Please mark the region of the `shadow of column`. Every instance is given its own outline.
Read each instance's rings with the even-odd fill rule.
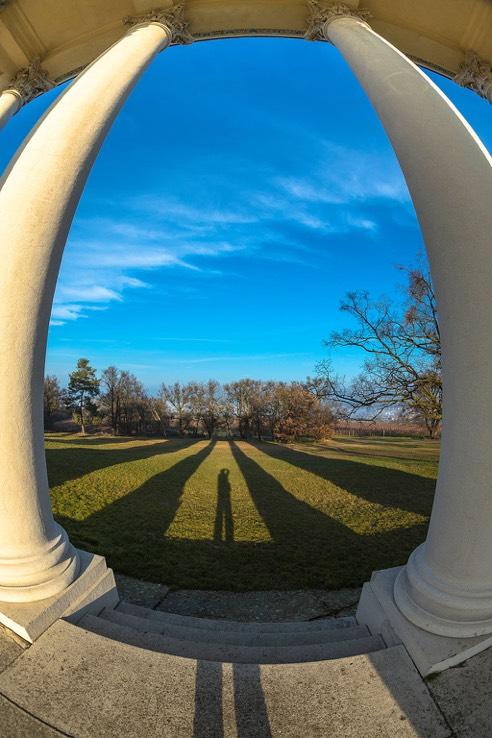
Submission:
[[[285,489],[278,479],[261,466],[258,461],[244,451],[245,447],[254,449],[256,445],[230,442],[232,454],[243,475],[252,500],[271,536],[273,545],[265,547],[264,566],[268,564],[275,573],[278,588],[294,589],[303,587],[303,571],[309,570],[311,581],[319,581],[319,588],[337,588],[341,586],[358,586],[371,575],[372,571],[402,564],[413,549],[425,537],[425,525],[420,523],[402,528],[393,528],[376,532],[359,533],[343,522],[306,502]],[[408,474],[391,470],[391,478],[397,487],[399,479],[404,483]],[[358,462],[344,462],[357,470]],[[371,472],[373,468],[361,464]],[[267,558],[267,547],[270,554]]]
[[[426,477],[416,473],[384,466],[374,463],[367,463],[341,458],[327,457],[301,451],[297,449],[270,442],[250,442],[252,446],[271,457],[285,462],[315,475],[369,502],[389,507],[398,507],[419,514],[429,516],[431,511],[436,482],[434,478]]]
[[[223,542],[231,544],[234,540],[234,524],[232,512],[231,493],[231,485],[229,479],[229,469],[223,468],[218,475],[217,490],[217,504],[214,528],[214,542],[217,543]]]
[[[127,445],[132,439],[113,439],[102,439],[100,447],[93,438],[83,442],[70,439],[56,439],[57,446],[63,444],[62,447],[46,448],[45,452],[48,469],[50,487],[54,487],[71,480],[81,478],[95,471],[130,462],[148,459],[166,454],[176,453],[197,443],[196,440],[183,442],[180,438],[131,446]],[[108,449],[103,446],[113,444],[117,447]]]
[[[189,447],[196,452],[179,459],[170,467],[148,479],[141,485],[80,521],[65,517],[57,516],[77,545],[105,555],[112,566],[122,573],[134,574],[133,568],[140,570],[144,578],[149,575],[158,579],[166,575],[167,571],[162,562],[167,561],[167,566],[173,566],[166,535],[179,509],[187,482],[207,457],[212,453],[215,442],[198,442]],[[132,566],[128,566],[128,550],[132,550]]]
[[[195,708],[193,726],[193,738],[224,738],[222,701],[223,697],[222,676],[222,663],[213,662],[197,661],[195,683]]]

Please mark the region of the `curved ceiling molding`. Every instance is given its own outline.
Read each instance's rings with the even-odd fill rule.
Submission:
[[[0,0],[0,89],[7,89],[17,74],[38,59],[52,83],[57,84],[73,76],[125,33],[124,17],[141,15],[154,10],[157,4],[164,8],[173,4],[168,0],[108,0],[96,3],[92,0]],[[472,89],[492,102],[492,0],[411,0],[345,0],[346,5],[368,11],[372,27],[419,64],[443,74]],[[185,0],[186,17],[195,40],[251,36],[278,36],[303,38],[306,29],[308,13],[307,2],[302,0]]]

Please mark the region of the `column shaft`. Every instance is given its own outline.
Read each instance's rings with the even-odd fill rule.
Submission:
[[[10,119],[20,108],[22,104],[22,98],[15,90],[4,90],[0,95],[0,129],[3,128]]]
[[[2,180],[0,194],[0,220],[2,227],[0,285],[0,406],[4,420],[0,435],[0,601],[30,601],[50,596],[64,589],[77,576],[77,557],[64,530],[54,522],[50,505],[43,439],[43,389],[44,361],[50,312],[62,254],[73,216],[95,157],[117,113],[138,79],[155,55],[171,42],[172,32],[166,24],[154,21],[136,26],[87,68],[54,104],[17,153]]]
[[[490,451],[492,408],[492,281],[492,172],[490,156],[469,125],[439,89],[411,61],[362,21],[347,16],[334,18],[324,25],[324,32],[343,55],[372,102],[391,141],[407,181],[425,241],[437,297],[442,340],[444,400],[441,456],[436,495],[427,540],[412,555],[395,587],[395,599],[402,612],[420,627],[446,636],[470,636],[492,631],[492,455]]]

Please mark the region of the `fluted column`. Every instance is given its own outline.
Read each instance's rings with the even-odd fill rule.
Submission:
[[[0,194],[0,221],[2,229],[0,252],[0,403],[3,421],[0,433],[0,601],[23,602],[42,599],[64,590],[77,575],[77,556],[64,530],[54,521],[50,505],[43,436],[43,380],[47,333],[53,297],[61,259],[71,222],[93,162],[116,115],[140,76],[154,57],[174,40],[185,40],[181,5],[127,21],[132,26],[126,35],[89,66],[54,104],[14,157],[3,179]]]
[[[0,95],[0,129],[3,128],[13,115],[19,110],[22,105],[22,98],[20,94],[19,95],[15,89],[6,89]]]
[[[0,95],[0,129],[4,126],[13,115],[25,104],[31,100],[54,86],[47,73],[41,66],[39,59],[36,59],[27,67],[18,71],[11,81],[8,88],[3,91]]]
[[[339,4],[327,7],[312,2],[308,37],[329,39],[341,52],[373,104],[390,139],[406,179],[424,237],[437,297],[442,341],[444,399],[441,456],[436,493],[427,539],[412,555],[395,584],[395,602],[406,617],[421,628],[442,635],[465,637],[492,632],[492,389],[492,241],[492,160],[475,133],[446,97],[418,67],[377,33],[356,12]]]

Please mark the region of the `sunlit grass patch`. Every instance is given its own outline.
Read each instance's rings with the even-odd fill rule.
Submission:
[[[310,588],[336,588],[361,584],[373,570],[401,564],[423,539],[432,503],[439,449],[437,442],[389,438],[336,438],[325,444],[311,443],[283,446],[279,444],[197,440],[168,440],[65,436],[47,435],[47,456],[54,512],[77,546],[106,555],[109,564],[122,573],[183,587],[236,590]]]

